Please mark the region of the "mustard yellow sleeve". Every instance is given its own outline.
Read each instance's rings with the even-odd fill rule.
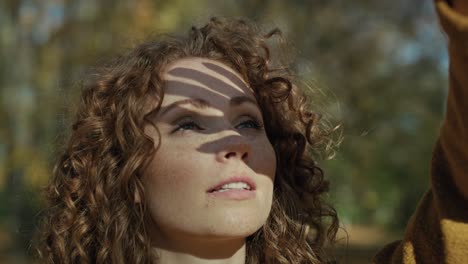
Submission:
[[[449,70],[449,91],[445,118],[440,131],[440,135],[434,147],[431,165],[431,188],[423,197],[407,226],[403,240],[392,243],[383,248],[373,259],[374,263],[410,264],[415,263],[431,263],[468,264],[468,258],[468,18],[455,11],[444,1],[436,1],[436,9],[439,17],[440,23],[448,38],[448,43],[450,63]]]

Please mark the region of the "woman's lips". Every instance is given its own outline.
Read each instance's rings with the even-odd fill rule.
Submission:
[[[252,191],[256,190],[256,184],[252,178],[245,176],[233,176],[229,178],[221,181],[216,184],[208,189],[207,192],[211,193],[215,191],[216,190],[220,189],[223,185],[231,183],[239,182],[243,182],[250,186],[250,190],[248,191]]]
[[[209,196],[216,198],[220,198],[236,200],[244,200],[251,199],[255,198],[256,194],[256,190],[236,189],[227,189],[229,190],[221,191],[213,191],[208,193]]]

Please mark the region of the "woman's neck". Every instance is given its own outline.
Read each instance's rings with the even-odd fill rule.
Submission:
[[[159,257],[158,263],[165,264],[169,263],[174,264],[245,264],[246,254],[245,238],[237,238],[235,239],[196,239],[188,241],[187,239],[175,241],[165,241],[165,243],[157,243],[154,249],[155,249]]]

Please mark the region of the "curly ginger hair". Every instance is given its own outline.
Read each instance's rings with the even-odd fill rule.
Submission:
[[[143,128],[148,121],[148,104],[156,99],[160,104],[151,112],[158,111],[163,97],[163,80],[161,75],[165,66],[178,59],[189,57],[204,57],[222,62],[236,70],[253,89],[264,118],[266,133],[275,151],[277,162],[272,209],[266,223],[257,231],[247,238],[247,263],[321,263],[326,261],[324,246],[327,241],[333,241],[338,228],[337,212],[323,198],[329,185],[315,159],[331,142],[331,130],[320,121],[320,114],[310,111],[310,99],[293,83],[294,78],[288,67],[273,67],[270,55],[271,49],[266,42],[274,36],[282,37],[278,29],[265,33],[254,25],[240,19],[226,19],[212,18],[204,27],[192,27],[187,36],[180,37],[168,36],[157,41],[147,41],[98,69],[83,87],[82,98],[67,146],[60,155],[53,172],[54,177],[45,190],[48,206],[44,212],[35,240],[37,257],[41,263],[157,263],[146,225],[148,214],[145,203],[134,203],[135,192],[145,201],[141,177],[141,171],[154,154],[154,142],[144,133]]]

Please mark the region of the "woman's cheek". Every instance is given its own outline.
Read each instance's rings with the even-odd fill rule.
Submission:
[[[207,163],[203,161],[204,154],[199,152],[195,152],[192,146],[188,145],[179,145],[167,150],[163,153],[167,153],[162,165],[164,170],[165,181],[162,186],[171,186],[183,190],[195,185],[196,182],[201,180],[200,177],[203,171],[203,166]]]
[[[262,142],[256,149],[259,151],[255,153],[251,153],[253,154],[255,159],[254,164],[258,164],[258,169],[257,173],[265,175],[272,179],[274,178],[276,171],[276,155],[274,149],[269,142]]]

